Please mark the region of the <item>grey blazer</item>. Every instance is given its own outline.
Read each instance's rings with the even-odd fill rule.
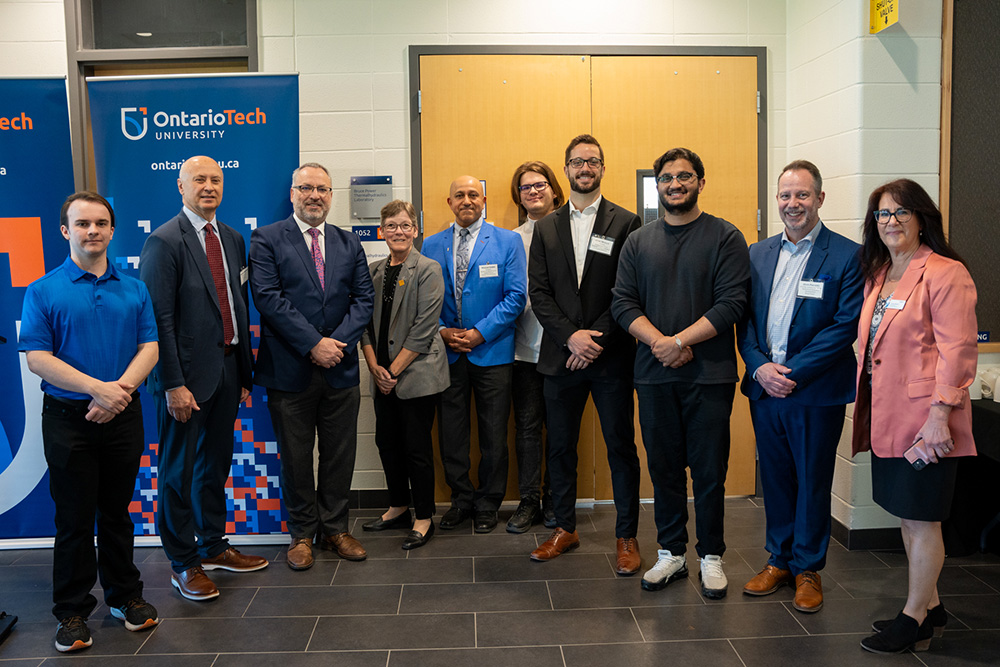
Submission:
[[[440,265],[435,261],[422,256],[416,249],[412,249],[400,270],[391,311],[391,319],[388,331],[388,344],[390,359],[394,359],[403,347],[420,354],[398,377],[396,392],[399,399],[408,399],[439,393],[449,386],[450,378],[444,344],[439,334],[439,320],[444,298],[444,282]],[[387,258],[373,263],[369,267],[375,291],[375,305],[371,325],[362,336],[362,345],[371,345],[377,349],[375,337],[380,329],[382,310],[380,305]],[[372,378],[371,391],[373,395],[378,390]]]

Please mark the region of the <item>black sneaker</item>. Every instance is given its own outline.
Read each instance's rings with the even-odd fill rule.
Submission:
[[[84,618],[80,616],[71,616],[61,620],[58,627],[55,643],[55,648],[61,652],[70,652],[86,648],[92,645],[93,641],[88,627]]]
[[[506,527],[507,532],[518,534],[524,533],[529,530],[531,526],[541,521],[541,514],[538,497],[529,496],[522,498],[517,508],[509,520]]]
[[[111,614],[118,619],[123,620],[126,628],[131,631],[140,631],[157,625],[159,621],[156,609],[141,597],[138,597],[131,600],[124,606],[111,608]]]

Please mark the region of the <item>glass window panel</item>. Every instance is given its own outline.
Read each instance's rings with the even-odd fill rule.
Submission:
[[[247,46],[247,13],[246,0],[172,0],[166,3],[161,0],[91,0],[94,49],[229,46]]]

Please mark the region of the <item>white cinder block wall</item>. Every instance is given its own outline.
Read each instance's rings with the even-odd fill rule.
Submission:
[[[302,160],[318,161],[330,168],[335,190],[331,218],[341,224],[349,224],[348,187],[350,175],[392,174],[396,196],[410,200],[407,48],[410,44],[649,45],[765,46],[768,50],[768,158],[773,170],[785,161],[785,58],[786,0],[626,0],[617,3],[589,0],[532,2],[520,0],[259,0],[261,70],[268,72],[300,72],[301,146]],[[385,488],[373,436],[374,421],[369,401],[363,401],[354,489]],[[778,220],[771,186],[770,219]],[[426,197],[445,196],[443,192],[427,192]],[[650,146],[650,156],[665,148]]]
[[[18,76],[41,77],[66,76],[68,63],[66,47],[65,17],[63,3],[58,0],[0,0],[0,76]]]
[[[860,229],[869,192],[882,183],[904,175],[918,181],[937,199],[939,167],[942,3],[938,0],[906,4],[900,11],[900,22],[877,35],[868,35],[868,3],[855,0],[789,0],[787,7],[787,158],[809,158],[823,171],[826,196],[821,218],[834,230],[860,241]],[[850,437],[853,411],[849,409],[838,453],[832,505],[834,518],[850,529],[897,527],[899,521],[882,510],[871,499],[870,463],[868,453],[851,459]]]
[[[348,224],[347,186],[350,175],[393,174],[397,197],[411,198],[407,109],[407,45],[414,44],[696,45],[767,46],[769,233],[781,231],[773,199],[777,171],[787,160],[802,157],[815,161],[824,173],[827,198],[822,217],[834,229],[856,239],[867,193],[885,179],[910,175],[936,194],[938,177],[941,0],[904,4],[900,24],[875,37],[867,35],[867,1],[851,0],[623,0],[619,2],[550,0],[258,0],[260,69],[265,72],[300,72],[301,159],[320,161],[332,170],[335,192],[331,219]],[[58,0],[0,0],[0,76],[64,76],[67,71],[64,7]],[[894,522],[871,503],[867,461],[852,462],[843,442],[835,480],[834,516],[850,529],[894,526]],[[359,423],[361,436],[354,488],[385,488],[372,436],[374,419],[367,401]]]

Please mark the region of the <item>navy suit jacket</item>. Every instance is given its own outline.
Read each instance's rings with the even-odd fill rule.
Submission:
[[[140,276],[150,292],[159,334],[159,359],[147,381],[149,391],[154,394],[185,385],[198,402],[208,400],[218,387],[224,360],[222,314],[206,253],[191,222],[183,211],[152,232],[142,248],[139,267]],[[231,227],[216,220],[217,230],[228,266],[229,285],[236,317],[236,331],[239,339],[238,354],[241,386],[249,389],[252,385],[251,343],[248,319],[246,283],[240,280],[246,267],[246,252],[243,237]]]
[[[477,329],[486,340],[467,353],[468,361],[477,366],[490,366],[513,363],[515,321],[524,309],[527,297],[526,258],[521,237],[512,231],[483,222],[470,258],[462,299],[462,321],[458,321],[455,295],[453,245],[454,223],[440,232],[425,239],[421,251],[424,256],[441,264],[445,288],[444,302],[440,318],[441,327]],[[454,363],[460,356],[448,347],[447,352],[449,363]]]
[[[857,363],[853,349],[863,297],[863,282],[858,254],[860,245],[824,227],[819,233],[802,275],[802,280],[816,280],[824,283],[822,299],[796,298],[790,326],[785,365],[793,370],[786,376],[798,383],[786,400],[805,405],[823,406],[844,405],[854,401]],[[770,351],[765,337],[772,283],[779,255],[782,233],[750,246],[751,272],[750,307],[737,332],[737,345],[747,367],[740,390],[752,400],[768,398],[764,388],[751,377],[762,364],[770,362]]]
[[[328,223],[325,228],[325,289],[321,288],[314,261],[294,217],[257,228],[251,235],[250,260],[250,281],[254,302],[261,316],[262,331],[256,367],[255,382],[262,386],[283,391],[296,392],[305,390],[315,367],[310,358],[310,350],[325,336],[346,343],[342,361],[322,373],[333,389],[359,385],[359,365],[357,345],[372,315],[374,292],[364,251],[356,235]]]

